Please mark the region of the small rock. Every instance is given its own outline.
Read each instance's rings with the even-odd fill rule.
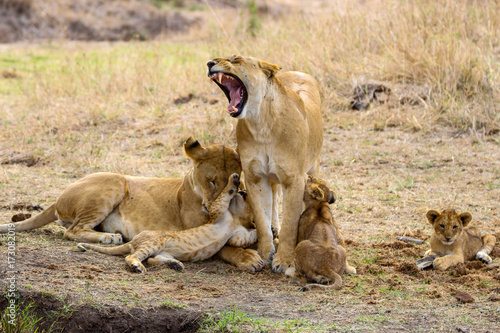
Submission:
[[[31,217],[32,215],[28,213],[20,213],[13,215],[11,218],[12,222],[18,222],[23,221]]]
[[[491,296],[490,294],[489,300],[492,301],[500,301],[500,295],[498,294],[492,294]]]
[[[471,303],[475,301],[475,299],[469,294],[465,292],[459,291],[455,293],[454,297],[459,301],[463,303]]]

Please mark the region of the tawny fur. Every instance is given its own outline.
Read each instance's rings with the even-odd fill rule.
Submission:
[[[425,256],[432,255],[438,256],[433,263],[434,268],[438,270],[444,270],[457,264],[472,260],[480,260],[488,264],[492,262],[490,254],[496,242],[495,236],[487,234],[482,237],[480,232],[477,228],[468,226],[472,219],[472,215],[468,212],[458,214],[454,209],[446,209],[440,213],[434,210],[429,210],[426,215],[428,221],[434,228],[433,234],[430,241],[430,249],[426,252]]]
[[[236,131],[236,136],[250,201],[258,233],[258,252],[268,263],[272,259],[273,270],[282,272],[293,266],[298,224],[302,207],[296,203],[301,201],[306,180],[306,173],[317,175],[319,168],[319,156],[323,141],[323,129],[321,105],[321,94],[318,82],[310,75],[299,72],[279,72],[280,68],[276,65],[250,57],[233,56],[225,58],[215,58],[207,63],[209,69],[208,74],[215,80],[220,79],[217,73],[223,73],[233,78],[237,77],[245,86],[242,102],[247,96],[247,101],[239,113],[229,113],[238,120]],[[278,205],[280,186],[283,193],[283,217],[281,227],[278,218]],[[279,248],[274,256],[275,248],[273,244],[273,232],[279,235]]]
[[[184,230],[202,225],[209,222],[207,207],[217,198],[226,185],[228,177],[232,174],[242,172],[239,156],[236,150],[220,144],[204,147],[196,140],[189,138],[184,145],[185,154],[190,158],[194,166],[183,179],[176,179],[128,176],[111,173],[97,173],[89,175],[68,186],[53,205],[41,213],[27,220],[15,224],[17,231],[29,230],[43,226],[56,220],[67,228],[64,238],[82,242],[120,244],[131,239],[143,230]],[[226,246],[219,252],[218,256],[242,269],[254,272],[262,268],[261,259],[256,250]],[[0,225],[0,233],[8,232],[8,225]]]
[[[316,282],[316,284],[309,284],[303,287],[302,290],[308,290],[316,288],[329,288],[340,289],[342,285],[342,279],[340,275],[345,272],[351,274],[355,274],[356,270],[347,263],[347,258],[344,241],[340,234],[339,228],[332,215],[329,205],[335,201],[334,193],[326,186],[324,181],[318,178],[309,176],[305,187],[304,196],[305,210],[300,217],[297,240],[298,244],[295,249],[295,275],[299,278],[304,278],[308,281]],[[329,285],[321,285],[325,283],[333,283]]]
[[[183,270],[185,266],[178,260],[187,261],[198,261],[208,259],[217,253],[226,243],[233,246],[246,247],[254,244],[257,240],[256,229],[248,230],[252,223],[251,212],[242,195],[237,192],[239,184],[239,174],[233,174],[229,179],[227,185],[220,195],[211,205],[209,209],[210,217],[209,223],[183,231],[143,231],[137,235],[128,243],[115,247],[105,247],[92,244],[78,244],[79,248],[84,250],[89,249],[102,253],[112,255],[120,255],[129,254],[125,259],[129,266],[142,273],[147,270],[141,262],[148,258],[148,264],[153,265],[165,264],[176,270]]]

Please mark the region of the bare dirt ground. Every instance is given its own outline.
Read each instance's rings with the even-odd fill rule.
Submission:
[[[16,234],[15,274],[8,265],[8,245],[6,236],[0,235],[0,311],[6,308],[10,277],[15,275],[20,311],[32,302],[33,317],[40,318],[39,331],[78,332],[244,332],[500,332],[500,248],[495,248],[491,266],[474,261],[441,272],[416,270],[415,262],[427,251],[431,228],[424,217],[427,210],[451,208],[472,213],[475,226],[500,238],[500,134],[494,123],[458,131],[446,126],[446,102],[442,108],[443,116],[427,116],[429,99],[423,98],[409,85],[392,86],[391,100],[362,111],[351,111],[343,102],[351,97],[331,90],[325,92],[324,141],[320,174],[337,194],[338,200],[331,208],[346,240],[349,260],[359,270],[356,276],[345,276],[343,289],[301,292],[299,283],[281,274],[272,273],[268,267],[255,274],[246,273],[216,259],[186,264],[185,272],[180,273],[164,268],[152,268],[145,274],[130,272],[122,258],[77,251],[75,242],[62,239],[63,229],[55,224],[36,230]],[[13,202],[26,201],[48,208],[66,186],[88,173],[99,171],[123,172],[134,175],[182,177],[191,165],[181,152],[181,142],[192,134],[204,144],[219,142],[235,146],[234,122],[224,113],[225,101],[220,91],[209,83],[204,74],[206,59],[193,69],[192,58],[209,59],[207,50],[196,51],[184,45],[174,52],[175,62],[152,68],[151,73],[140,67],[129,76],[119,67],[105,67],[115,79],[108,87],[99,67],[72,66],[75,52],[56,65],[67,64],[73,80],[64,81],[66,71],[35,71],[34,79],[21,67],[16,70],[16,60],[4,55],[3,65],[13,66],[2,71],[1,80],[19,82],[18,86],[10,84],[2,101],[6,119],[0,119],[5,134],[0,137],[0,222],[8,223],[14,214],[39,212],[12,209]],[[103,21],[81,14],[72,26],[83,40],[95,33],[128,34],[102,40],[133,39],[133,23],[125,27],[111,20],[106,29],[97,29]],[[43,31],[65,38],[59,30],[33,29],[26,13],[42,6],[71,3],[71,1],[44,2],[12,1],[26,5],[9,10],[20,11],[25,38],[31,33]],[[122,51],[106,59],[111,64],[127,60],[126,53],[147,58],[138,43],[134,52],[117,44],[108,48]],[[328,1],[302,2],[283,0],[278,3],[296,4],[314,13],[325,11]],[[130,1],[131,17],[146,17],[157,10],[138,1]],[[397,236],[407,236],[424,240],[423,246],[398,241]],[[52,14],[44,24],[67,25],[69,21]],[[139,90],[120,88],[122,81],[138,81]],[[10,13],[0,15],[0,29],[15,29],[5,19]],[[154,60],[167,58],[169,53],[153,49]],[[50,72],[61,78],[61,89],[54,88]],[[81,13],[93,12],[87,1],[80,1]],[[6,47],[17,56],[22,45]],[[100,9],[113,5],[105,1],[96,1]],[[160,84],[164,79],[173,80],[173,86]],[[142,95],[144,81],[151,84]],[[91,92],[77,95],[80,87]],[[25,53],[39,54],[27,47]],[[373,1],[359,1],[368,6]],[[283,59],[285,69],[291,65]]]
[[[143,275],[130,272],[122,258],[76,251],[74,242],[63,240],[61,227],[55,225],[32,231],[17,234],[16,266],[21,299],[24,303],[34,301],[38,306],[38,313],[43,315],[42,329],[60,331],[135,331],[139,322],[149,326],[151,331],[192,332],[197,330],[206,313],[218,313],[236,309],[255,319],[239,326],[240,331],[258,331],[257,327],[265,331],[370,331],[376,329],[385,331],[494,332],[500,328],[500,272],[498,259],[488,266],[478,262],[472,262],[441,272],[416,270],[415,262],[428,248],[427,242],[419,246],[398,241],[395,237],[402,235],[428,240],[430,227],[425,220],[425,210],[451,207],[472,212],[477,227],[489,232],[500,232],[499,208],[497,202],[500,192],[500,154],[498,137],[490,137],[480,140],[472,136],[454,137],[449,133],[441,136],[416,134],[389,129],[382,131],[342,130],[327,120],[325,126],[326,140],[323,151],[322,175],[336,189],[340,199],[332,208],[347,240],[350,261],[357,267],[359,274],[355,276],[344,276],[344,288],[339,291],[300,292],[297,282],[280,274],[273,274],[269,268],[254,275],[240,271],[218,260],[187,264],[184,274],[155,268]],[[6,165],[7,171],[24,175],[23,182],[42,183],[36,175],[41,166]],[[3,189],[2,205],[9,206],[9,197],[19,197],[18,188]],[[54,175],[55,187],[63,188],[69,181],[64,174]],[[7,221],[15,212],[5,207],[0,212],[1,221]],[[27,193],[22,196],[28,201],[37,202],[41,199]],[[473,298],[474,302],[468,302],[458,292],[465,292]],[[265,318],[275,324],[254,323],[259,318]],[[4,244],[0,249],[1,258],[5,258],[7,249]],[[43,200],[53,201],[57,192],[50,189],[51,197]],[[2,266],[2,280],[7,276]],[[494,255],[499,257],[500,253],[496,248]]]

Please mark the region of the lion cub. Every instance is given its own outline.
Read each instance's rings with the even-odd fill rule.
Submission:
[[[298,238],[297,240],[298,244],[295,249],[295,275],[298,277],[304,277],[309,281],[313,281],[317,283],[326,283],[333,282],[333,284],[326,286],[318,284],[309,284],[300,289],[304,291],[316,288],[331,288],[340,289],[342,285],[342,279],[340,275],[344,272],[352,274],[356,273],[355,268],[349,265],[346,258],[345,244],[339,232],[339,228],[332,215],[329,204],[336,202],[333,192],[328,188],[323,180],[315,177],[309,176],[306,184],[303,198],[305,205],[305,210],[302,214],[299,221]]]
[[[492,250],[496,242],[495,236],[487,234],[481,237],[480,231],[474,227],[465,227],[472,221],[472,215],[468,212],[457,214],[454,209],[446,209],[440,213],[434,210],[429,210],[426,215],[428,222],[434,226],[434,231],[431,237],[430,244],[430,249],[424,255],[438,257],[433,260],[433,267],[438,270],[445,270],[454,265],[475,259],[480,260],[488,264],[493,262],[489,254]]]
[[[173,269],[181,271],[185,268],[180,261],[200,261],[212,257],[227,243],[232,246],[245,247],[252,245],[257,241],[256,229],[248,230],[252,223],[252,215],[250,209],[245,200],[246,194],[237,190],[240,183],[238,174],[235,173],[229,177],[228,183],[222,192],[209,208],[210,222],[198,227],[180,231],[164,231],[154,230],[142,231],[126,244],[114,247],[107,247],[90,244],[81,243],[76,246],[82,250],[91,249],[98,252],[111,255],[120,255],[129,254],[125,259],[128,265],[143,274],[147,270],[141,262],[147,258],[148,265],[156,265],[165,264]]]

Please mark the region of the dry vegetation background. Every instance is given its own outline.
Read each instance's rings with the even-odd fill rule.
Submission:
[[[18,235],[19,288],[24,298],[37,300],[39,315],[47,316],[43,309],[48,307],[56,320],[42,320],[44,330],[63,330],[73,317],[89,322],[93,317],[85,314],[97,311],[95,323],[111,319],[110,311],[120,318],[138,318],[153,323],[153,317],[172,318],[173,331],[195,331],[200,325],[207,330],[232,331],[386,331],[493,332],[500,330],[500,272],[497,259],[491,268],[475,264],[442,273],[414,271],[412,265],[427,248],[398,243],[394,237],[405,234],[426,240],[431,233],[424,216],[428,209],[454,208],[472,213],[478,227],[493,233],[500,232],[500,20],[500,7],[497,1],[307,1],[207,1],[144,1],[58,1],[0,0],[0,42],[0,54],[0,217],[6,223],[14,213],[10,208],[13,202],[30,201],[47,207],[68,184],[89,173],[107,171],[146,176],[182,177],[191,165],[181,152],[181,143],[190,135],[207,144],[222,142],[235,147],[234,120],[225,114],[226,99],[206,75],[206,62],[213,57],[234,54],[252,55],[281,65],[284,70],[301,70],[319,79],[324,97],[324,140],[321,175],[334,188],[340,199],[332,208],[349,243],[349,255],[361,274],[345,278],[344,290],[300,294],[294,281],[266,270],[254,276],[237,271],[218,261],[187,265],[186,273],[178,274],[161,269],[142,276],[125,271],[121,258],[106,258],[93,254],[75,254],[73,243],[61,239],[61,230],[54,226]],[[350,106],[356,86],[367,84],[382,84],[391,90],[373,101],[366,111],[353,111]],[[465,305],[454,296],[460,291],[470,294],[476,301]],[[215,316],[212,325],[200,324],[205,312]]]

